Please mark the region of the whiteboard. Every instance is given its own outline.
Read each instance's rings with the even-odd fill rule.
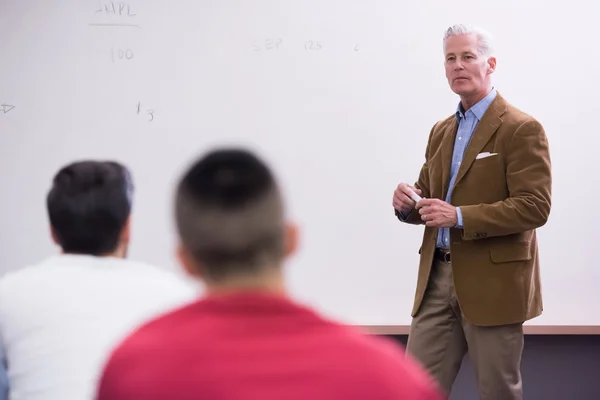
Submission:
[[[399,181],[414,181],[422,164],[427,136],[434,122],[453,113],[459,100],[449,89],[443,73],[442,36],[447,26],[460,22],[481,24],[494,34],[499,55],[494,85],[510,102],[537,118],[545,127],[551,146],[554,179],[552,212],[548,223],[539,231],[545,312],[530,325],[600,325],[600,302],[597,234],[599,182],[596,165],[599,140],[597,125],[599,82],[596,21],[600,6],[591,0],[560,1],[516,0],[499,2],[430,0],[415,2],[383,0],[197,1],[187,0],[81,1],[3,0],[0,4],[0,167],[1,272],[6,272],[36,262],[57,251],[50,240],[44,199],[54,173],[64,164],[83,158],[117,159],[133,171],[136,189],[131,257],[179,271],[174,258],[173,191],[178,177],[194,158],[217,145],[240,144],[256,151],[274,168],[284,190],[290,216],[301,225],[302,239],[299,253],[284,266],[292,295],[332,317],[360,325],[409,325],[423,227],[402,225],[394,216],[391,204],[392,192]]]

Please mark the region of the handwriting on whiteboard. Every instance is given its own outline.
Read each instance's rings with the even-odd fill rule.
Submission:
[[[154,111],[155,110],[151,109],[142,110],[142,106],[141,102],[138,102],[137,107],[137,115],[139,115],[142,113],[146,115],[148,119],[146,120],[149,122],[153,122],[154,120]]]
[[[115,2],[111,1],[111,2],[100,3],[95,10],[95,14],[107,18],[98,22],[89,23],[88,25],[92,27],[119,27],[140,28],[140,26],[132,22],[137,14],[132,9],[130,4],[123,2]]]
[[[127,3],[121,2],[116,3],[111,1],[112,2],[100,3],[97,9],[96,8],[96,13],[101,13],[105,15],[109,15],[129,17],[134,17],[137,15],[131,11],[131,5]]]
[[[273,38],[267,38],[263,40],[255,40],[252,44],[254,52],[276,51],[286,47],[301,48],[297,45],[289,45],[289,42],[286,43],[283,38],[279,37],[275,37]],[[318,39],[312,39],[304,42],[303,45],[305,51],[319,51],[325,48],[324,42]],[[348,50],[352,49],[354,52],[358,52],[361,48],[358,43],[348,45]]]
[[[112,48],[111,51],[111,57],[113,64],[115,61],[126,60],[131,60],[134,56],[133,50],[129,49],[130,48],[125,49],[119,48],[118,49]]]
[[[254,49],[254,51],[262,51],[277,50],[281,47],[283,40],[282,38],[269,38],[262,41],[253,43]]]
[[[15,108],[15,106],[13,105],[3,103],[3,104],[0,105],[0,111],[4,114],[8,113],[9,112]]]
[[[320,41],[316,40],[310,40],[304,43],[306,44],[304,46],[305,50],[317,51],[322,49],[323,46],[322,45]]]

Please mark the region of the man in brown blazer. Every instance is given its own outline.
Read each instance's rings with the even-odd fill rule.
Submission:
[[[522,400],[521,357],[523,346],[523,322],[542,314],[542,302],[536,229],[546,224],[551,208],[551,164],[548,141],[541,123],[507,102],[490,83],[496,64],[490,37],[484,30],[457,25],[448,29],[444,38],[445,70],[450,87],[461,99],[456,113],[434,125],[427,143],[424,162],[418,180],[413,186],[402,182],[393,193],[393,204],[397,217],[403,222],[425,226],[420,255],[420,262],[407,351],[420,360],[445,390],[449,393],[460,368],[463,356],[468,352],[475,369],[481,400]],[[411,190],[423,198],[417,202],[411,199]]]

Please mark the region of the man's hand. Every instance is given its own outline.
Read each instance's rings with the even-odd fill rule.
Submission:
[[[411,186],[405,183],[400,183],[394,192],[393,199],[393,208],[406,214],[410,212],[415,205],[415,201],[411,197],[411,189],[420,196],[422,195],[422,191]]]
[[[422,219],[428,227],[449,228],[456,226],[458,219],[456,208],[448,203],[439,199],[423,199],[416,204],[416,208],[419,212]]]

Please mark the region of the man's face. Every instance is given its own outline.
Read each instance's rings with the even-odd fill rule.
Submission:
[[[487,92],[491,86],[490,81],[490,75],[494,71],[496,62],[495,58],[491,57],[487,60],[478,52],[477,39],[474,34],[451,36],[446,40],[445,57],[445,66],[446,76],[451,89],[457,94],[462,97],[478,96]]]

